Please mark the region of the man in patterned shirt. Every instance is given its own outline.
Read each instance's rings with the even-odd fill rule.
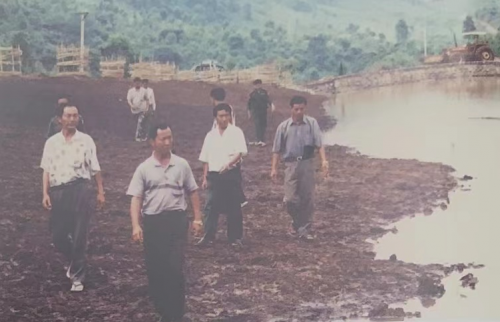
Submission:
[[[103,207],[105,200],[100,166],[97,158],[95,143],[90,136],[77,130],[79,119],[78,109],[74,106],[61,106],[58,113],[59,122],[62,126],[62,131],[52,136],[46,141],[40,166],[43,170],[43,207],[51,211],[50,226],[54,244],[58,251],[64,254],[69,263],[66,276],[72,281],[71,291],[82,291],[86,270],[86,254],[89,220],[94,210],[94,205],[90,183],[91,178],[95,177],[98,192],[97,197],[98,208]]]

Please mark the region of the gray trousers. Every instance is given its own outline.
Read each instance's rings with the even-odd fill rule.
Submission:
[[[311,223],[314,207],[315,174],[314,163],[314,159],[308,159],[308,160],[289,162],[286,163],[285,176],[285,195],[284,200],[287,210],[293,221],[293,228],[297,231],[301,228],[307,228]]]
[[[68,277],[74,282],[81,282],[84,280],[86,271],[86,255],[88,235],[89,222],[94,209],[92,198],[93,193],[88,180],[79,180],[74,183],[62,186],[51,188],[50,195],[52,206],[50,222],[50,227],[54,245],[58,251],[62,253],[70,263],[68,271]]]
[[[136,132],[135,137],[138,140],[146,140],[148,135],[149,129],[151,125],[152,121],[154,117],[154,112],[152,111],[147,111],[149,112],[144,112],[137,114],[138,116]]]

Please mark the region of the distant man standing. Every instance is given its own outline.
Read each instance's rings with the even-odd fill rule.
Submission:
[[[148,112],[152,115],[155,110],[156,112],[156,104],[154,92],[152,88],[150,87],[149,86],[149,80],[147,79],[143,79],[142,81],[143,87],[146,89],[146,93],[149,106],[148,107]]]
[[[183,317],[185,308],[185,297],[184,254],[189,224],[186,210],[187,206],[186,197],[190,197],[194,214],[193,228],[196,234],[200,233],[202,228],[202,221],[198,189],[192,170],[186,160],[172,153],[173,137],[170,127],[165,124],[159,124],[151,127],[148,135],[150,143],[153,149],[153,154],[136,169],[126,195],[132,196],[130,211],[132,223],[132,240],[144,242],[145,259],[150,293],[157,311],[160,315],[163,322],[181,322]],[[142,214],[143,228],[140,223]]]
[[[211,97],[213,107],[214,107],[222,103],[225,103],[226,96],[226,92],[224,88],[220,87],[219,87],[212,89],[210,93],[210,99]],[[236,125],[236,122],[235,115],[233,107],[229,105],[231,109],[229,124]],[[218,120],[214,119],[213,128],[217,128],[217,121]]]
[[[78,109],[73,106],[61,106],[58,114],[59,122],[62,126],[62,131],[52,136],[46,141],[40,166],[43,170],[43,207],[51,212],[50,226],[55,247],[64,254],[69,263],[66,276],[72,281],[71,291],[82,291],[86,270],[86,260],[87,238],[90,218],[95,209],[90,184],[91,177],[95,177],[97,185],[97,202],[99,208],[103,206],[105,201],[103,185],[100,166],[97,157],[95,144],[90,136],[77,130],[79,115]]]
[[[147,118],[146,116],[148,111],[149,105],[147,90],[142,86],[141,79],[137,77],[134,80],[134,84],[132,88],[130,88],[127,94],[127,101],[133,115],[137,116],[137,125],[135,137],[136,141],[147,141],[147,129],[146,131],[147,123]]]
[[[274,113],[275,107],[272,103],[267,91],[262,88],[262,82],[259,78],[253,82],[254,89],[250,95],[248,102],[248,113],[250,118],[252,118],[255,126],[256,140],[255,142],[250,142],[249,145],[257,145],[262,147],[266,146],[265,139],[265,134],[267,127],[267,119],[268,109],[271,108]]]
[[[213,114],[217,121],[217,127],[213,129],[206,135],[200,155],[199,160],[204,163],[204,174],[202,188],[208,189],[212,197],[210,211],[205,221],[205,235],[198,245],[206,245],[212,243],[216,238],[219,214],[227,214],[227,234],[229,242],[234,246],[242,246],[243,228],[243,221],[239,188],[241,184],[240,175],[236,166],[240,162],[241,158],[248,153],[243,132],[237,127],[230,123],[231,108],[228,104],[222,103],[214,107]]]
[[[322,134],[316,119],[304,114],[308,102],[303,96],[294,96],[290,102],[291,112],[291,117],[280,124],[277,129],[274,141],[271,176],[273,181],[277,181],[278,165],[281,156],[286,166],[284,187],[285,192],[284,201],[288,212],[292,219],[292,235],[309,240],[315,239],[310,233],[314,206],[315,174],[314,160],[315,150],[318,149],[322,164],[323,175],[327,176],[329,166],[322,141]]]
[[[62,127],[59,121],[59,117],[58,113],[62,106],[65,106],[69,104],[69,100],[67,98],[63,97],[58,100],[56,108],[55,114],[51,120],[50,120],[46,136],[47,139],[54,135],[54,134],[59,133],[62,129]],[[79,117],[79,121],[77,127],[78,131],[85,133],[86,132],[84,124],[83,118],[80,114]]]

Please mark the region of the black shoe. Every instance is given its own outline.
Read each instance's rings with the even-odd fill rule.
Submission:
[[[213,244],[214,243],[213,239],[207,238],[208,237],[203,237],[202,239],[195,244],[195,246],[201,247],[205,246],[209,246]]]

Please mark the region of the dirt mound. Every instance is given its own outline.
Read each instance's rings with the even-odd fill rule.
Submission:
[[[79,79],[30,79],[13,78],[0,80],[0,144],[0,190],[0,316],[7,321],[155,321],[152,307],[148,298],[142,249],[130,241],[129,202],[125,190],[136,166],[151,153],[147,145],[133,142],[134,125],[125,101],[128,83],[124,81]],[[244,209],[246,248],[236,253],[224,242],[223,232],[215,247],[206,249],[188,248],[188,317],[193,321],[264,321],[272,318],[307,321],[363,315],[383,302],[392,303],[418,296],[420,276],[438,277],[435,266],[424,267],[396,261],[375,261],[370,245],[364,240],[387,233],[381,226],[438,205],[456,184],[449,174],[453,170],[446,166],[415,161],[373,159],[353,153],[342,147],[336,146],[328,149],[332,172],[330,179],[319,181],[315,224],[318,239],[312,243],[300,243],[287,236],[289,219],[281,205],[283,187],[271,183],[268,177],[270,169],[270,148],[252,148],[243,165],[246,193],[251,203]],[[44,142],[45,127],[53,112],[55,99],[67,93],[81,109],[88,127],[98,143],[99,155],[104,174],[108,203],[105,209],[95,215],[90,236],[89,277],[85,294],[69,294],[62,261],[51,246],[48,231],[48,214],[41,209],[41,172],[38,167]],[[208,106],[208,92],[214,86],[201,83],[165,82],[154,85],[160,117],[172,125],[177,153],[189,160],[197,176],[201,176],[201,165],[197,160],[204,136],[211,126],[211,110]],[[250,89],[242,85],[229,85],[228,100],[237,110],[237,122],[250,137],[254,129],[245,117],[246,99]],[[278,110],[271,121],[268,137],[289,112],[287,103],[295,91],[270,88]],[[306,95],[310,101],[309,113],[320,118],[323,98]],[[332,123],[327,119],[321,118],[322,127]]]

